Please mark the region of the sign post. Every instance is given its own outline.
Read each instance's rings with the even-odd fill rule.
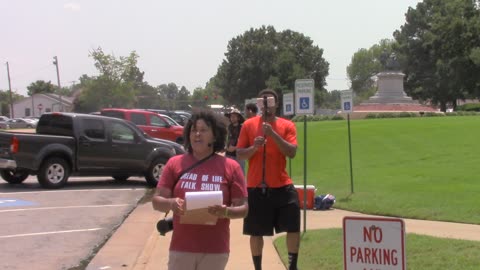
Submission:
[[[283,114],[286,115],[294,115],[294,98],[293,93],[287,93],[283,95]]]
[[[39,109],[39,115],[43,114],[41,113],[43,109],[43,107],[42,103],[39,103],[37,106],[38,111]]]
[[[306,232],[306,216],[307,194],[307,170],[306,166],[307,162],[307,130],[306,115],[309,114],[311,115],[314,114],[314,79],[297,79],[295,82],[295,101],[296,99],[295,114],[298,115],[304,115],[304,172],[304,201],[303,205],[304,211],[304,232]]]
[[[352,195],[354,193],[353,174],[352,158],[351,141],[350,119],[350,113],[353,112],[353,90],[344,90],[346,91],[341,91],[341,99],[342,111],[347,113],[348,138],[349,144],[349,151],[350,169],[351,191]]]
[[[291,93],[287,93],[283,95],[283,113],[285,116],[294,115],[294,96],[293,92]],[[288,161],[289,171],[289,175],[291,175],[291,160],[289,157]]]
[[[391,218],[359,217],[344,217],[343,222],[344,244],[344,270],[363,270],[367,269],[398,270],[406,270],[405,235],[405,226],[403,220],[399,219]]]

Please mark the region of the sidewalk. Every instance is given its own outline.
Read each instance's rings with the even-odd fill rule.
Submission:
[[[156,230],[155,225],[158,219],[162,217],[161,213],[154,211],[150,202],[139,205],[128,217],[122,225],[99,251],[86,268],[88,270],[113,270],[117,269],[128,270],[152,270],[167,269],[168,251],[171,233],[161,237]],[[441,237],[480,241],[480,225],[460,224],[454,223],[404,219],[406,232]],[[249,246],[249,237],[242,235],[242,219],[231,220],[231,252],[226,270],[238,270],[253,269]],[[327,228],[341,228],[343,216],[371,216],[342,210],[335,209],[326,211],[315,211],[307,210],[307,230]],[[286,270],[282,263],[272,243],[272,238],[265,238],[265,243],[263,253],[263,268],[271,270]]]

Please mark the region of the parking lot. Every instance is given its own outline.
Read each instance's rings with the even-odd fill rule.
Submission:
[[[30,176],[22,185],[11,185],[0,179],[0,241],[2,248],[0,255],[0,269],[36,269],[40,270],[65,269],[73,269],[85,263],[101,246],[136,206],[146,193],[147,187],[143,178],[133,178],[125,182],[117,182],[108,177],[71,177],[65,188],[57,190],[47,190],[40,188],[35,177]]]

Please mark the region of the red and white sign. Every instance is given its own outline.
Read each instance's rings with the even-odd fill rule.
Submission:
[[[43,109],[43,105],[41,103],[37,105],[38,110],[41,111]]]
[[[343,222],[344,250],[344,270],[406,270],[405,244],[405,228],[403,220],[399,219],[389,218],[355,217],[344,217]]]

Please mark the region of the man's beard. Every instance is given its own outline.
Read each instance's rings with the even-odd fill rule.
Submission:
[[[274,111],[270,109],[267,109],[266,111],[266,115],[267,117],[271,117],[275,116]]]

